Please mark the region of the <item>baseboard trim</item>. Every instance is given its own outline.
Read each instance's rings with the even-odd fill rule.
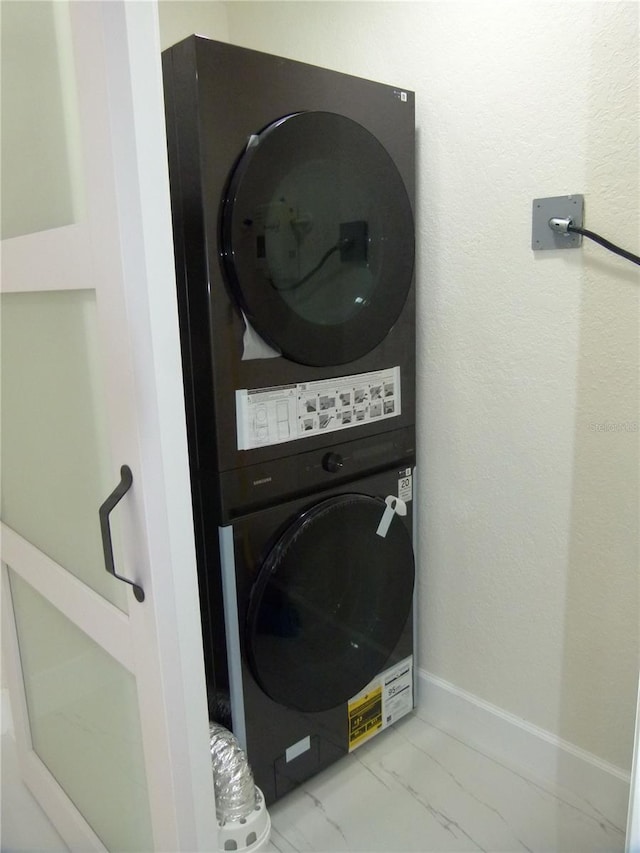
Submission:
[[[417,713],[421,718],[491,756],[526,770],[539,780],[563,787],[586,801],[623,832],[626,825],[630,782],[630,774],[557,736],[487,702],[420,668],[417,673],[418,689]]]

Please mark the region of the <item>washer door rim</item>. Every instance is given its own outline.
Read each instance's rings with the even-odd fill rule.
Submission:
[[[386,506],[384,499],[350,491],[323,499],[293,517],[264,556],[250,593],[245,626],[245,649],[250,671],[261,690],[274,702],[305,713],[325,711],[343,704],[363,689],[388,663],[412,613],[415,576],[415,562],[410,532],[402,518],[395,518],[386,537],[380,538],[375,531]],[[367,563],[349,573],[336,556],[331,566],[318,553],[318,542],[330,537],[326,558],[331,559],[341,535],[328,533],[335,525],[336,516],[352,534],[352,554],[364,554]],[[367,529],[354,531],[348,517]],[[307,591],[297,583],[302,573]]]

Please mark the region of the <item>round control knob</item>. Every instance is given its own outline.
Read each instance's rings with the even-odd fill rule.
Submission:
[[[324,470],[330,473],[337,473],[343,468],[343,458],[339,453],[329,452],[324,455],[322,462],[322,466]]]

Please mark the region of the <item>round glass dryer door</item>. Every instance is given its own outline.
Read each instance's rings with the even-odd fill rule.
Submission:
[[[412,543],[407,529],[399,517],[394,517],[384,538],[376,533],[386,505],[381,499],[358,494],[347,494],[327,499],[297,517],[277,541],[263,563],[251,593],[246,630],[246,651],[253,675],[266,694],[276,702],[307,713],[330,709],[350,699],[384,668],[403,631],[412,605],[414,566]]]
[[[365,355],[383,339],[400,314],[411,286],[414,256],[413,213],[403,181],[388,152],[370,132],[349,118],[326,112],[303,112],[281,118],[253,137],[236,165],[222,206],[221,227],[223,263],[229,284],[248,320],[266,341],[296,362],[317,366],[342,364]]]

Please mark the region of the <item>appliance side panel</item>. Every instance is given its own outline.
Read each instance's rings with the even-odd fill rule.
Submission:
[[[245,714],[242,669],[242,658],[237,594],[233,528],[229,526],[219,529],[225,620],[229,668],[229,684],[233,731],[243,749],[247,751],[247,735]]]
[[[209,314],[206,299],[203,226],[198,198],[200,193],[197,80],[194,39],[188,39],[163,52],[162,58],[177,288],[183,376],[195,534],[206,672],[211,712],[219,686],[225,687],[228,681],[223,620],[216,617],[211,602],[221,599],[221,584],[219,566],[219,550],[216,519],[218,515],[217,480],[205,472],[215,470],[215,442],[206,439],[213,429],[214,417],[213,375],[209,350]]]

